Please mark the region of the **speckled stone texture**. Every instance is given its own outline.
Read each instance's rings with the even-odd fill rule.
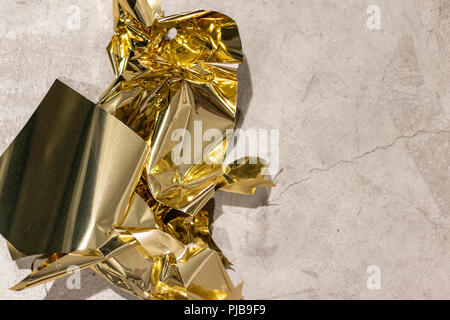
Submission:
[[[376,0],[324,1],[320,0],[290,1],[242,0],[214,1],[192,0],[163,0],[166,15],[197,9],[217,10],[228,14],[239,23],[247,63],[241,68],[240,106],[242,110],[241,128],[280,129],[280,171],[276,178],[277,187],[271,190],[259,190],[255,198],[219,193],[215,202],[214,237],[234,265],[233,281],[245,281],[243,295],[248,299],[431,299],[450,298],[450,143],[450,1]],[[12,0],[0,2],[0,152],[4,151],[29,118],[56,78],[61,79],[95,102],[114,76],[105,49],[112,35],[112,8],[110,0]],[[18,293],[7,290],[28,274],[30,259],[16,263],[10,260],[4,241],[0,241],[0,299],[132,299],[89,271],[81,272],[81,290],[68,290],[65,279]],[[367,9],[372,4],[380,7],[381,30],[369,30]],[[366,273],[371,265],[381,272],[378,290],[367,284],[373,275]],[[77,9],[80,13],[81,29],[77,28]]]

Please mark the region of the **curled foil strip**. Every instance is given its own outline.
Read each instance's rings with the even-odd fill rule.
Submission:
[[[114,0],[115,33],[108,47],[108,51],[116,78],[95,105],[63,84],[57,81],[24,129],[0,159],[0,232],[7,239],[8,247],[14,260],[29,255],[42,255],[47,259],[26,278],[11,289],[22,290],[71,274],[75,270],[91,268],[114,285],[142,299],[240,299],[242,286],[234,287],[225,269],[230,263],[212,239],[209,228],[209,213],[204,207],[218,189],[229,192],[252,194],[259,186],[273,186],[272,181],[264,175],[267,166],[262,160],[246,158],[230,164],[224,164],[235,127],[237,98],[237,69],[244,59],[237,24],[230,18],[218,12],[201,11],[165,17],[159,0]],[[200,123],[201,132],[216,132],[216,139],[197,144],[186,134],[197,130]],[[184,163],[175,160],[173,151],[182,146]]]

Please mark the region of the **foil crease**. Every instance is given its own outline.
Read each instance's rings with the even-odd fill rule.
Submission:
[[[89,267],[112,284],[141,299],[206,299],[210,300],[241,299],[242,284],[235,288],[225,269],[231,264],[213,240],[209,227],[211,213],[206,206],[217,190],[252,195],[258,187],[275,185],[264,173],[268,166],[260,159],[247,158],[225,164],[235,125],[237,110],[237,71],[244,58],[237,24],[232,19],[218,12],[200,11],[165,17],[159,0],[114,0],[114,35],[107,48],[115,76],[114,80],[95,105],[57,80],[54,85],[27,125],[0,159],[0,233],[5,236],[13,260],[33,254],[46,260],[26,278],[11,289],[22,290],[60,278]],[[197,144],[195,135],[198,130],[202,133],[213,130],[219,138]],[[182,145],[184,163],[174,158]]]

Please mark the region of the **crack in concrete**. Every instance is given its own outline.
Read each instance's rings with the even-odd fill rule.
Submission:
[[[276,199],[267,202],[266,205],[275,205],[274,202],[280,200],[283,196],[286,193],[292,188],[296,186],[300,185],[307,181],[311,179],[312,175],[316,172],[324,173],[329,171],[333,169],[342,164],[352,164],[363,158],[379,151],[383,151],[388,149],[394,146],[398,141],[403,140],[408,140],[413,139],[419,136],[426,135],[431,135],[450,134],[450,130],[440,130],[436,131],[426,130],[420,130],[411,135],[402,135],[395,138],[390,144],[383,146],[377,146],[371,150],[357,156],[350,160],[344,159],[340,160],[325,168],[313,168],[308,171],[308,176],[301,179],[288,185],[279,195]]]

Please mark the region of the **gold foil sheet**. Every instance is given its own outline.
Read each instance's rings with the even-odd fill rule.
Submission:
[[[128,128],[89,101],[58,81],[57,81],[25,127],[0,159],[0,233],[20,252],[27,255],[42,254],[54,252],[68,252],[96,247],[106,240],[108,231],[115,222],[120,220],[127,208],[129,200],[148,154],[148,146]]]
[[[267,166],[259,159],[246,158],[224,165],[235,125],[237,106],[237,69],[244,59],[238,28],[232,19],[218,12],[201,11],[165,17],[159,0],[114,0],[114,33],[108,51],[116,78],[96,105],[57,81],[31,119],[0,160],[0,232],[8,241],[8,247],[14,260],[29,255],[41,255],[47,259],[24,280],[11,289],[20,290],[71,274],[76,269],[91,268],[112,284],[142,299],[240,299],[242,286],[234,287],[225,268],[231,264],[212,239],[209,227],[210,214],[205,206],[217,190],[253,195],[257,187],[274,185],[263,173]],[[216,133],[204,141],[203,132]]]

